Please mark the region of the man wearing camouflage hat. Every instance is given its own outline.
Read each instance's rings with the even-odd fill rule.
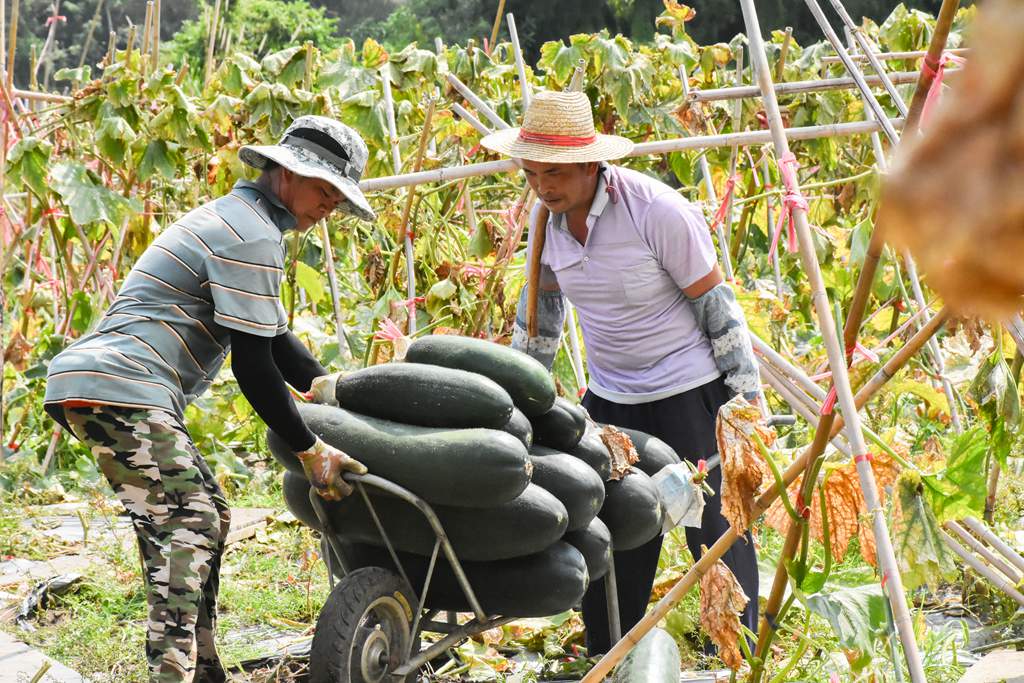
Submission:
[[[286,384],[302,392],[329,387],[325,369],[287,327],[287,316],[279,299],[285,261],[283,234],[290,229],[305,231],[337,209],[369,222],[375,216],[357,185],[369,157],[364,142],[352,129],[324,116],[303,116],[293,122],[277,145],[242,147],[240,160],[263,172],[256,182],[238,181],[230,193],[193,210],[163,231],[137,261],[97,327],[54,358],[48,369],[46,411],[92,449],[100,468],[132,518],[143,559],[149,612],[146,649],[152,683],[217,682],[228,680],[214,644],[219,567],[230,522],[229,508],[213,475],[184,427],[184,408],[207,389],[231,351],[231,368],[242,392],[264,422],[292,446],[319,495],[334,501],[352,492],[341,473],[367,471],[362,464],[316,438],[298,414]]]

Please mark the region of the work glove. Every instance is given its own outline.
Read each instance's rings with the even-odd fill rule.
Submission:
[[[339,372],[329,374],[316,377],[312,380],[310,391],[306,393],[306,397],[311,401],[315,403],[337,406],[338,404],[336,397],[336,386],[339,379],[344,373]]]
[[[352,493],[354,488],[342,479],[343,472],[351,472],[364,475],[368,470],[362,463],[352,458],[342,451],[317,438],[311,449],[297,453],[307,478],[319,495],[326,500],[337,501]]]

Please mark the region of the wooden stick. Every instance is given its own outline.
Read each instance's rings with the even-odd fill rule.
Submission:
[[[351,353],[346,336],[340,298],[340,290],[338,284],[331,241],[331,236],[326,221],[321,221],[321,235],[324,251],[324,260],[326,265],[336,326],[336,334],[340,356],[347,361],[351,359]]]
[[[154,69],[158,66],[159,61],[160,43],[161,15],[161,0],[155,0],[152,35],[151,62]]]
[[[532,97],[531,87],[526,75],[525,64],[521,49],[516,25],[513,13],[509,12],[506,17],[506,21],[509,30],[513,53],[521,88],[521,96],[522,106],[524,111],[529,108]]]
[[[100,16],[105,0],[97,0],[96,8],[89,22],[84,43],[80,55],[77,67],[81,69],[84,64],[88,51],[91,46],[95,29],[100,19]]]
[[[12,0],[7,59],[6,86],[8,91],[13,90],[14,85],[13,76],[15,69],[15,60],[17,41],[19,17],[19,0]]]
[[[566,298],[566,333],[568,338],[570,354],[570,358],[579,390],[587,387],[587,381],[582,358],[581,347],[579,336],[577,329],[575,306]]]
[[[412,206],[416,193],[416,187],[411,187],[408,193],[403,211],[399,235],[399,241],[403,243],[406,260],[407,272],[407,293],[410,300],[415,299],[415,283],[414,254],[411,234],[408,230]],[[432,122],[436,101],[431,96],[428,100],[423,129],[421,133],[417,155],[415,159],[413,173],[419,172],[432,131]],[[408,324],[409,335],[415,332],[415,315],[410,312]]]
[[[489,52],[493,52],[500,27],[502,15],[506,4],[505,0],[499,0],[498,8],[495,16],[488,46]]]
[[[952,550],[968,565],[979,574],[1017,602],[1024,607],[1024,595],[1017,590],[1016,586],[1002,575],[978,559],[958,543],[943,529],[939,529],[938,533]]]
[[[725,279],[732,280],[734,276],[731,259],[731,255],[728,248],[728,241],[724,227],[720,223],[715,226],[716,234],[720,247],[722,268]],[[699,154],[698,161],[708,200],[713,206],[718,201],[709,163],[705,154]],[[679,65],[678,71],[682,86],[684,101],[690,102],[690,108],[696,105],[690,101],[691,93],[689,86],[688,77],[684,65]]]
[[[546,228],[550,213],[546,206],[541,204],[535,221],[531,229],[533,233],[532,247],[530,253],[528,276],[528,293],[526,318],[528,335],[532,338],[537,336],[539,332],[538,326],[537,313],[540,286],[541,256],[546,242]]]
[[[880,61],[892,61],[923,58],[929,53],[925,50],[918,51],[874,52],[874,56]],[[970,48],[950,48],[943,51],[946,53],[962,56],[970,55]],[[836,63],[840,62],[839,56],[824,56],[821,61],[826,64]],[[853,56],[854,61],[867,61],[867,57],[862,54]]]
[[[770,363],[760,363],[759,367],[762,377],[786,402],[793,409],[816,431],[821,429],[821,417],[818,413],[821,405],[815,405],[814,401],[791,383]],[[848,457],[852,457],[849,445],[842,441],[842,437],[837,435],[830,441],[837,449]]]
[[[6,0],[0,0],[0,74],[6,85],[6,75],[4,75],[7,69],[7,37]],[[2,430],[0,430],[0,438],[2,438]],[[2,383],[2,378],[0,378],[0,383]],[[2,420],[2,415],[0,415],[0,420]]]
[[[786,26],[784,38],[781,46],[778,60],[776,64],[775,77],[775,81],[782,81],[784,77],[784,71],[792,38],[793,30],[792,26]]]
[[[962,521],[972,532],[997,550],[1018,569],[1024,573],[1024,558],[1019,554],[1009,545],[995,534],[983,523],[979,520],[973,517],[965,517]]]
[[[923,63],[930,68],[921,68],[915,92],[910,105],[907,117],[908,127],[912,132],[918,128],[922,111],[942,54],[945,48],[949,33],[959,5],[959,0],[943,0]]]
[[[418,173],[414,173],[370,179],[360,182],[360,188],[365,192],[369,192],[426,183],[445,182],[456,179],[507,172],[517,172],[519,168],[512,159],[455,166]],[[771,141],[771,133],[765,130],[738,133],[688,137],[639,143],[627,157],[635,157],[679,151],[726,147],[736,144],[741,146],[766,144]],[[864,134],[880,130],[880,125],[876,122],[862,121],[858,122],[789,128],[784,132],[788,140],[796,141]],[[894,118],[893,126],[902,127],[902,121]]]
[[[732,234],[734,219],[734,197],[739,189],[738,182],[734,184],[734,190],[726,196],[726,208],[724,221],[726,242],[720,246],[722,251],[731,253]],[[742,127],[742,117],[743,101],[738,99],[734,101],[732,123],[732,129],[734,133],[740,131]],[[736,64],[735,83],[737,87],[742,86],[743,80],[743,69],[744,53],[741,45],[736,50]],[[730,151],[729,174],[730,179],[736,175],[738,166],[739,146],[734,144]]]
[[[207,85],[212,74],[213,66],[214,50],[221,3],[221,0],[215,0],[214,8],[211,15],[208,27],[209,35],[204,66],[204,77],[203,81],[204,87]]]
[[[451,72],[447,73],[447,80],[459,93],[465,99],[481,114],[486,118],[498,129],[507,129],[511,126],[501,118],[491,107],[475,94]]]
[[[390,68],[389,64],[385,64],[380,70],[383,96],[385,104],[385,111],[389,137],[389,143],[392,159],[393,170],[396,175],[400,174],[402,165],[399,142],[396,125],[394,104],[390,79]]]
[[[142,39],[140,43],[140,54],[142,61],[143,74],[147,71],[152,29],[154,6],[154,0],[147,0]]]
[[[784,83],[777,83],[773,86],[778,96],[785,96],[834,90],[846,90],[856,88],[856,82],[850,77],[837,77]],[[694,101],[701,102],[721,101],[745,98],[756,98],[758,94],[757,86],[732,86],[722,88],[693,90],[691,95]],[[918,78],[918,72],[895,72],[888,75],[891,81],[898,85],[916,82]],[[877,76],[868,75],[864,78],[869,85],[881,86],[881,79]],[[947,75],[955,74],[956,70],[947,70]]]

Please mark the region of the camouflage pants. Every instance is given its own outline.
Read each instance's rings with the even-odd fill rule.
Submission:
[[[186,431],[170,413],[103,406],[66,408],[64,414],[75,436],[90,446],[100,468],[133,521],[144,566],[149,613],[146,649],[151,683],[219,683],[226,678],[214,644],[220,562],[230,522],[229,508],[219,487]]]

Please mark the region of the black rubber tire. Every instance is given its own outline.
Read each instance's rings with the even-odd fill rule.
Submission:
[[[417,675],[414,671],[401,680],[387,673],[407,661],[410,644],[415,635],[411,633],[412,623],[418,607],[412,590],[400,576],[389,570],[378,567],[366,567],[351,572],[338,582],[328,597],[318,618],[310,653],[310,683],[415,683]]]

